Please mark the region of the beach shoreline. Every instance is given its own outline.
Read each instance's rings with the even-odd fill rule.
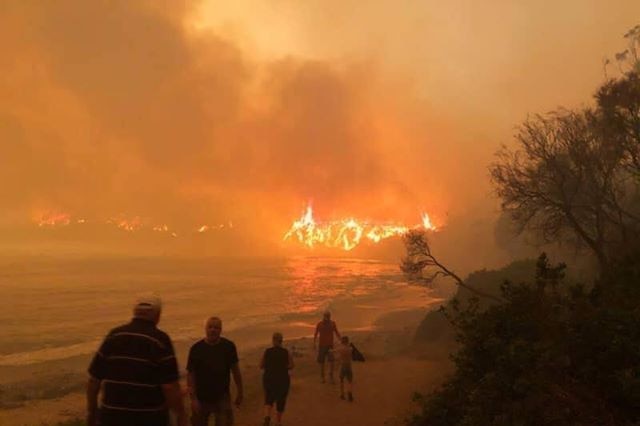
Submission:
[[[398,309],[377,317],[366,329],[342,329],[366,355],[368,361],[356,367],[356,376],[360,369],[367,379],[376,382],[389,382],[382,388],[407,389],[406,398],[391,403],[373,406],[385,407],[383,416],[396,416],[411,406],[411,394],[440,381],[448,361],[430,359],[410,353],[414,330],[431,306],[420,309]],[[46,366],[35,364],[13,368],[14,388],[5,383],[2,387],[3,404],[0,408],[0,425],[20,426],[52,425],[84,416],[84,387],[90,354],[59,360]],[[285,346],[295,353],[296,369],[292,372],[292,412],[295,405],[293,400],[304,399],[304,392],[296,396],[298,388],[320,393],[329,399],[328,388],[316,388],[319,383],[319,376],[313,348],[312,328],[305,335],[288,340],[287,336],[296,326],[284,326]],[[260,419],[262,391],[260,379],[259,360],[271,336],[266,330],[258,329],[254,333],[264,335],[265,345],[238,346],[245,387],[245,404],[238,412],[238,424],[251,424],[250,418]],[[180,341],[175,347],[182,371],[190,343]],[[17,393],[22,391],[37,397],[21,399]],[[407,374],[407,370],[417,370],[425,375]],[[15,389],[16,383],[23,383],[23,390]],[[6,370],[12,367],[1,367],[0,378]],[[248,336],[238,337],[241,342]],[[303,406],[309,402],[299,401]]]

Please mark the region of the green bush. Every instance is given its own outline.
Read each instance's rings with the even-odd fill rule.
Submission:
[[[522,281],[531,276],[535,270],[535,260],[521,260],[513,262],[507,266],[498,270],[484,270],[473,272],[465,279],[465,283],[472,288],[477,289],[489,294],[500,295],[500,284],[506,280]],[[434,343],[453,342],[455,338],[455,331],[442,310],[436,310],[428,313],[419,325],[415,334],[415,343]],[[454,300],[461,302],[465,302],[472,298],[471,292],[463,287],[459,287]],[[481,302],[482,306],[487,306],[491,301],[484,298]]]
[[[445,311],[455,330],[460,349],[454,357],[456,372],[442,387],[421,401],[423,411],[408,422],[411,426],[470,425],[631,425],[640,422],[640,310],[639,261],[628,260],[619,265],[614,273],[588,290],[579,285],[563,286],[564,265],[551,266],[544,254],[538,260],[535,277],[531,282],[518,284],[506,282],[500,287],[505,302],[482,309],[476,299],[469,299],[469,303],[452,302]]]

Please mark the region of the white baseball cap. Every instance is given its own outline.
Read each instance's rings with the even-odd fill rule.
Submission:
[[[156,310],[160,311],[162,307],[162,303],[160,297],[154,294],[144,294],[137,297],[134,307],[135,310],[143,310],[147,309],[152,310]]]

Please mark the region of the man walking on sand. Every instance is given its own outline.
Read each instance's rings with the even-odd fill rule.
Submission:
[[[172,343],[168,335],[156,327],[160,319],[161,301],[157,296],[146,296],[138,299],[134,307],[132,322],[111,330],[104,340],[89,367],[90,376],[87,388],[87,426],[116,426],[130,425],[143,426],[169,426],[168,406],[175,414],[178,426],[188,426],[180,389],[177,363]],[[102,386],[103,393],[101,404],[98,410],[97,398]]]
[[[263,385],[265,398],[264,417],[264,426],[270,426],[272,408],[275,402],[276,408],[276,426],[281,426],[287,398],[290,386],[290,381],[289,372],[294,366],[293,358],[291,354],[287,349],[283,347],[283,335],[277,331],[272,337],[272,347],[266,349],[261,360],[260,367],[264,372],[263,377]]]
[[[237,391],[235,405],[239,406],[243,399],[243,388],[242,379],[238,363],[238,357],[235,343],[221,336],[222,328],[222,320],[217,317],[210,317],[205,324],[205,338],[199,341],[192,346],[189,352],[187,368],[188,372],[187,380],[192,410],[191,426],[207,426],[210,415],[214,415],[216,426],[232,426],[234,421],[230,392],[230,373],[232,373]]]
[[[333,347],[333,338],[334,334],[340,339],[340,334],[337,329],[336,322],[331,320],[331,314],[328,310],[323,313],[323,320],[318,323],[314,335],[314,347],[317,347],[318,353],[317,361],[320,365],[321,382],[325,384],[325,358],[329,364],[330,369],[329,370],[330,382],[334,384],[334,378],[333,374],[334,368],[334,359],[332,351]]]

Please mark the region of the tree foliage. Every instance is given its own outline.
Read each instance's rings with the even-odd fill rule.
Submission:
[[[481,270],[473,272],[465,278],[464,283],[469,287],[494,295],[501,295],[501,284],[506,280],[525,281],[535,273],[535,258],[515,261],[497,270]],[[444,314],[452,301],[448,301],[444,309],[428,312],[415,331],[414,342],[419,346],[440,343],[448,347],[453,347],[450,343],[454,343],[453,325],[449,322]],[[478,295],[463,287],[459,287],[453,300],[459,305],[466,303]],[[478,309],[484,309],[496,301],[492,299],[478,298]]]
[[[632,425],[640,421],[640,311],[613,305],[594,289],[590,291],[581,286],[563,286],[564,265],[551,265],[544,254],[538,259],[536,276],[530,283],[503,283],[502,292],[505,303],[491,306],[484,310],[479,309],[477,302],[464,305],[453,303],[445,312],[456,329],[460,350],[454,357],[456,372],[439,390],[423,400],[423,412],[408,423],[412,426],[475,425]],[[611,279],[610,287],[621,295],[638,289],[638,274],[635,266],[629,269],[621,268]]]
[[[600,274],[588,285],[565,283],[565,264],[552,265],[544,254],[538,259],[535,275],[525,282],[505,281],[501,287],[503,303],[482,305],[476,297],[463,303],[455,299],[443,310],[456,332],[459,350],[453,357],[457,371],[435,393],[421,398],[422,412],[409,421],[410,426],[531,425],[640,425],[640,55],[640,24],[627,33],[628,49],[615,56],[622,76],[602,84],[595,96],[596,106],[577,110],[561,110],[527,119],[517,130],[515,148],[503,148],[489,170],[504,210],[523,231],[528,230],[551,242],[568,241],[580,248],[585,247],[593,253],[600,267]]]
[[[609,270],[612,255],[628,248],[636,242],[640,233],[640,82],[638,74],[631,72],[619,79],[608,81],[596,93],[597,106],[576,111],[560,110],[544,115],[536,115],[528,119],[517,129],[515,148],[503,147],[489,170],[504,211],[510,215],[521,231],[528,230],[535,232],[547,241],[568,241],[579,247],[587,247],[595,256],[602,271]]]
[[[518,150],[503,149],[499,152],[497,161],[491,166],[491,175],[504,209],[521,228],[535,231],[547,241],[568,240],[592,250],[602,270],[608,269],[610,253],[627,244],[631,238],[636,237],[640,222],[636,215],[634,203],[638,194],[638,188],[625,167],[625,152],[621,145],[612,143],[610,138],[604,137],[599,120],[593,112],[560,111],[544,116],[536,116],[524,122],[516,135]]]

